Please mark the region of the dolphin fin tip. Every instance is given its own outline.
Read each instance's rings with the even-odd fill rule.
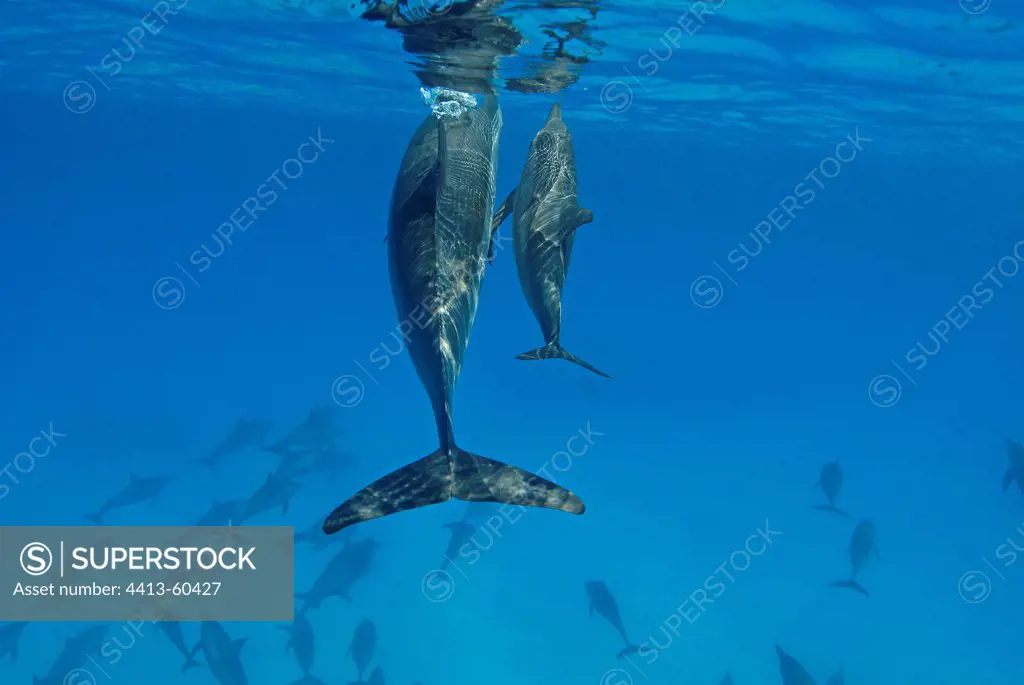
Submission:
[[[556,343],[552,343],[517,355],[515,358],[521,360],[530,360],[563,359],[573,363],[604,378],[612,379],[612,376],[600,370],[566,350]]]
[[[576,494],[548,480],[520,468],[454,447],[454,479],[452,495],[460,500],[480,502],[495,502],[555,510],[578,515],[585,512],[585,504]]]

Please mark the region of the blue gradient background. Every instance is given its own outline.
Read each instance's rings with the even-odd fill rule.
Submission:
[[[454,573],[455,593],[445,602],[426,601],[420,579],[438,565],[461,503],[434,507],[364,524],[357,530],[382,542],[372,575],[355,586],[351,605],[334,599],[310,614],[319,642],[314,674],[330,684],[356,680],[346,647],[361,618],[375,620],[381,640],[378,658],[390,685],[508,683],[716,683],[729,670],[736,683],[779,683],[776,642],[801,661],[821,684],[842,665],[849,684],[1000,685],[1018,682],[1024,561],[1002,569],[994,551],[1010,537],[1024,547],[1024,497],[999,487],[1007,465],[1004,438],[1022,439],[1019,347],[1024,276],[1001,277],[1004,287],[918,371],[903,356],[919,342],[935,349],[928,332],[1023,236],[1018,160],[996,158],[951,144],[911,155],[894,129],[864,117],[835,135],[798,146],[782,135],[736,146],[716,127],[679,134],[575,119],[600,105],[594,89],[563,97],[580,171],[580,200],[597,218],[578,235],[564,301],[563,344],[615,378],[607,382],[567,363],[521,363],[512,357],[542,342],[522,296],[509,249],[490,268],[456,398],[455,425],[461,446],[535,470],[586,426],[601,434],[559,479],[585,498],[583,518],[532,510],[504,528],[478,561]],[[368,357],[396,328],[382,241],[392,181],[408,138],[424,114],[411,87],[373,114],[225,105],[195,94],[119,100],[112,93],[88,116],[69,115],[54,92],[5,91],[0,263],[3,464],[51,424],[66,436],[0,499],[2,525],[73,525],[136,474],[177,476],[158,502],[112,512],[109,525],[191,524],[216,499],[248,496],[277,463],[272,455],[243,452],[212,473],[192,463],[223,437],[238,417],[271,418],[277,435],[332,398],[332,381],[346,373],[359,377],[366,390],[358,405],[340,410],[345,445],[360,461],[336,483],[307,486],[284,517],[264,514],[250,523],[308,526],[365,483],[434,449],[433,419],[407,354],[378,373]],[[615,662],[620,640],[600,618],[588,618],[583,581],[603,578],[617,598],[632,640],[665,639],[660,626],[765,523],[782,534],[653,661]],[[743,271],[724,276],[715,268],[798,183],[856,126],[871,141]],[[204,274],[187,263],[189,255],[317,129],[334,142]],[[846,471],[840,507],[877,523],[880,554],[859,576],[872,598],[825,587],[849,573],[845,550],[853,524],[810,509],[823,498],[812,487],[824,462],[836,458]],[[151,627],[109,672],[112,682],[215,683],[206,667],[179,676],[180,656]],[[553,99],[509,95],[499,160],[499,201],[518,179],[529,143]],[[292,682],[300,674],[276,625],[225,624],[233,636],[250,638],[242,654],[252,685]],[[82,626],[38,623],[25,630],[17,663],[0,662],[3,683],[26,683],[45,674],[67,635]],[[165,275],[183,279],[186,299],[173,311],[154,305],[153,284]],[[957,583],[971,569],[986,572],[993,583],[987,602],[965,603]],[[331,554],[297,549],[296,585],[306,590]],[[704,274],[720,279],[723,298],[711,308],[694,306],[690,285]],[[894,407],[876,407],[868,386],[878,374],[892,374],[902,386]]]

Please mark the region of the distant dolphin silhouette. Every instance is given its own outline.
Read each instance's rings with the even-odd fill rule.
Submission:
[[[585,581],[584,588],[588,598],[589,613],[592,617],[595,611],[607,620],[623,639],[624,647],[617,653],[617,659],[622,659],[628,655],[637,652],[641,647],[629,641],[620,613],[617,602],[604,581]]]
[[[561,106],[556,103],[551,109],[544,126],[534,137],[520,182],[497,211],[493,223],[495,232],[508,215],[513,216],[513,244],[521,287],[544,336],[545,345],[516,356],[521,360],[565,359],[604,377],[609,376],[561,347],[561,299],[577,228],[594,220],[592,211],[578,207],[577,176],[571,136],[561,116]]]
[[[827,462],[823,468],[818,482],[816,483],[816,487],[820,487],[828,500],[828,505],[814,505],[814,508],[823,511],[833,513],[852,519],[852,516],[846,512],[837,508],[835,502],[838,494],[841,489],[843,481],[843,472],[837,461]]]
[[[467,452],[456,445],[452,420],[452,398],[468,344],[492,237],[491,222],[494,201],[497,149],[503,119],[495,96],[486,96],[480,107],[470,109],[453,121],[427,116],[408,145],[393,191],[389,216],[387,244],[392,291],[399,320],[416,322],[408,327],[408,349],[420,379],[431,401],[440,446],[436,451],[373,482],[339,506],[324,520],[323,530],[329,535],[356,523],[457,498],[468,501],[513,503],[580,514],[586,509],[580,498],[558,485],[519,468]]]
[[[868,591],[855,580],[858,573],[864,566],[869,556],[873,551],[878,557],[878,551],[875,539],[876,531],[872,522],[868,520],[862,520],[857,525],[852,535],[848,550],[851,562],[851,576],[849,580],[839,581],[831,583],[830,587],[846,588],[854,590],[862,594],[866,597],[870,597]]]

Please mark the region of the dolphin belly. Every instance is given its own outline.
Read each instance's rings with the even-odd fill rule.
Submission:
[[[540,327],[546,343],[558,343],[560,333],[561,311],[561,295],[564,282],[564,266],[562,246],[557,234],[559,217],[559,209],[556,203],[542,199],[531,206],[520,209],[517,203],[513,226],[513,245],[520,284],[526,300]]]

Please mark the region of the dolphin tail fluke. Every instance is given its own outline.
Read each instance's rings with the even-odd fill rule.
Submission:
[[[537,475],[511,465],[474,454],[452,446],[454,482],[452,486],[452,497],[471,502],[491,502],[550,509],[578,515],[584,513],[585,505],[579,497],[570,491]]]
[[[1018,476],[1013,467],[1011,467],[1004,476],[1003,483],[1003,489],[1004,491],[1008,490],[1011,484],[1016,480],[1017,480]]]
[[[639,652],[639,646],[630,643],[625,646],[622,650],[620,650],[616,656],[617,659],[620,660],[624,659],[627,655]]]
[[[542,347],[517,355],[515,359],[526,360],[564,359],[580,366],[596,374],[606,378],[612,378],[611,376],[599,370],[588,363],[569,352],[556,343],[552,343]]]
[[[448,456],[440,449],[385,476],[358,492],[334,510],[323,522],[323,531],[329,535],[335,533],[351,525],[408,510],[445,502],[452,497],[452,470]]]
[[[180,670],[181,673],[184,673],[193,668],[200,666],[199,662],[194,659],[194,655],[189,655],[186,659]]]
[[[102,513],[95,513],[93,514],[88,514],[84,515],[84,518],[95,525],[102,525]]]
[[[850,519],[853,517],[848,513],[838,508],[833,505],[816,505],[812,508],[822,511],[836,514],[844,517]]]
[[[862,594],[866,597],[870,597],[870,595],[866,589],[854,580],[844,580],[830,583],[829,587],[844,588],[856,591]]]
[[[585,508],[580,498],[560,486],[519,468],[470,453],[452,445],[449,450],[440,449],[381,478],[358,492],[332,512],[324,521],[323,529],[326,534],[332,534],[354,524],[404,511],[442,503],[454,498],[472,502],[497,502],[552,509],[581,515]]]

